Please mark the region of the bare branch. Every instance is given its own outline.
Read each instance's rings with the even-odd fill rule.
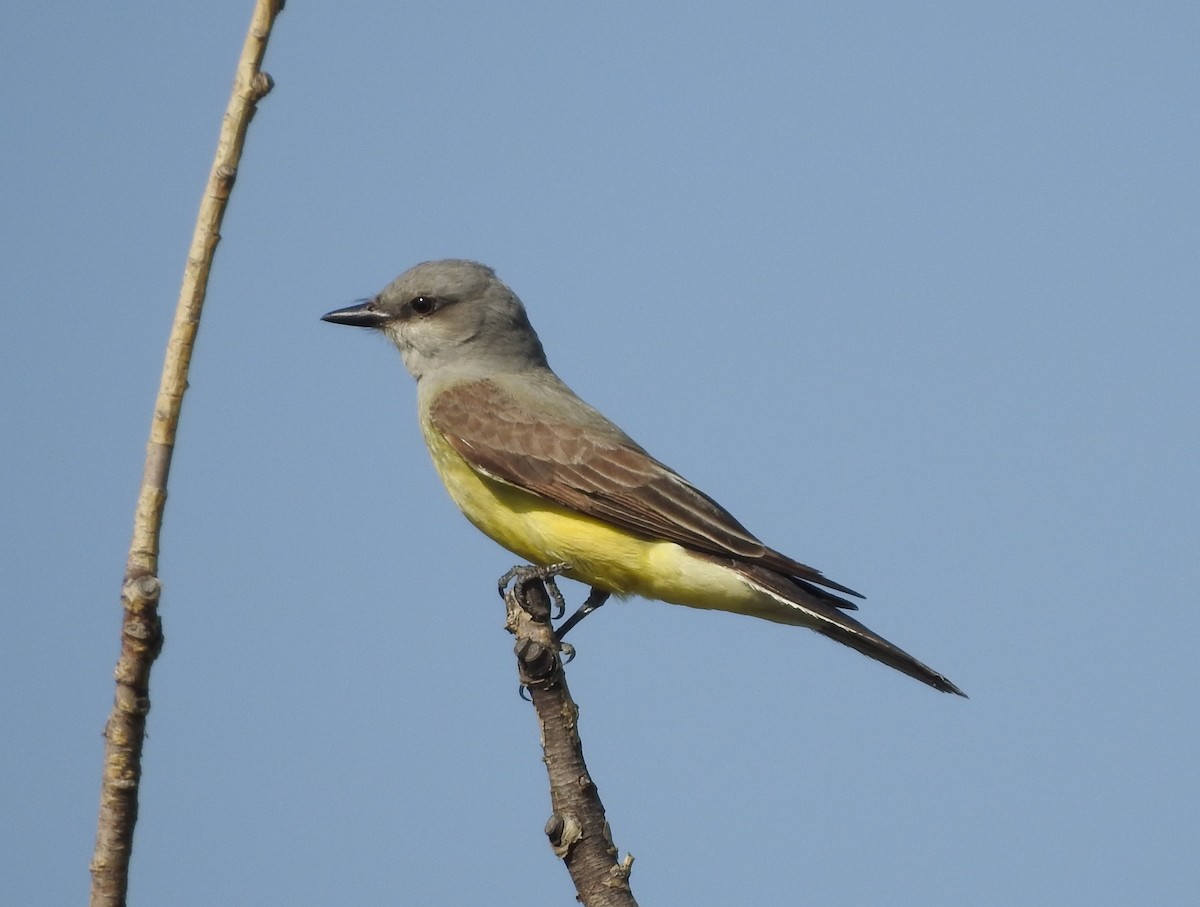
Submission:
[[[508,629],[518,637],[515,647],[521,684],[528,690],[541,726],[541,740],[550,783],[552,814],[545,829],[556,855],[563,859],[575,885],[579,900],[587,907],[637,907],[628,882],[633,857],[619,861],[598,791],[587,770],[578,731],[578,707],[571,698],[559,654],[561,645],[549,621],[551,602],[544,583],[553,577],[538,576],[536,570],[520,575],[505,595]]]
[[[153,417],[122,592],[123,616],[121,650],[115,671],[116,689],[114,705],[106,725],[103,774],[95,851],[91,864],[92,879],[91,907],[122,907],[126,901],[129,864],[136,818],[146,716],[149,710],[149,674],[163,639],[157,608],[161,589],[157,574],[160,537],[168,475],[192,351],[223,216],[236,176],[248,126],[258,101],[270,91],[273,82],[260,68],[273,22],[283,6],[282,0],[257,0],[237,69],[232,95],[222,123],[215,159],[201,203],[167,349]]]

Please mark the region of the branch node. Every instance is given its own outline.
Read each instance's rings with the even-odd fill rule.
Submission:
[[[215,168],[214,173],[213,196],[222,200],[227,200],[231,192],[237,176],[237,167],[229,164],[223,164]]]
[[[519,638],[515,646],[514,650],[520,664],[524,680],[529,684],[537,683],[542,684],[548,682],[557,671],[557,660],[554,651],[535,640],[527,638]]]
[[[127,610],[138,611],[157,603],[161,595],[162,589],[161,582],[155,575],[145,574],[128,580],[122,590]]]
[[[607,887],[629,889],[628,881],[631,875],[632,867],[635,857],[631,854],[627,854],[621,862],[609,869],[608,876],[604,883]]]
[[[251,89],[253,101],[257,102],[267,95],[274,87],[274,81],[270,75],[263,71],[259,71],[254,76],[251,83]]]
[[[122,630],[123,634],[133,639],[144,641],[151,639],[155,634],[150,622],[137,618],[132,618],[124,623]]]
[[[573,845],[584,836],[579,822],[572,816],[562,816],[554,813],[547,822],[545,829],[547,836],[556,856],[564,860],[570,852]]]
[[[121,701],[120,706],[121,710],[131,715],[135,715],[143,718],[149,713],[151,706],[150,700],[148,696],[140,695],[136,695],[132,697]]]

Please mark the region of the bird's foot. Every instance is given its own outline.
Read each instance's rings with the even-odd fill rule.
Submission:
[[[498,580],[498,590],[501,598],[505,598],[510,583],[516,582],[514,590],[519,597],[523,594],[522,586],[531,581],[538,581],[543,583],[554,606],[554,613],[548,616],[552,620],[560,618],[565,612],[565,600],[555,581],[560,576],[570,569],[570,565],[566,563],[559,563],[546,566],[528,565],[516,565]]]

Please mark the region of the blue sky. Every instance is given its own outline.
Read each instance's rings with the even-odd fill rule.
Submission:
[[[868,595],[862,619],[963,686],[971,700],[943,696],[806,631],[637,600],[608,606],[577,629],[570,675],[589,762],[642,904],[1176,904],[1195,894],[1197,546],[1200,201],[1197,7],[1184,3],[812,4],[293,3],[280,18],[265,65],[278,84],[256,116],[218,251],[172,472],[161,566],[166,647],[156,666],[131,896],[134,903],[559,903],[572,894],[541,833],[549,808],[533,715],[520,698],[494,580],[514,562],[457,515],[435,478],[415,425],[413,385],[385,341],[318,321],[424,258],[471,257],[492,264],[523,298],[558,373],[659,457],[716,497],[763,539]],[[0,901],[52,905],[85,898],[119,617],[119,589],[150,413],[190,233],[251,4],[38,4],[17,0],[0,12],[0,197],[6,217],[0,371],[5,448],[0,558],[7,627],[0,637],[4,846],[0,848]]]

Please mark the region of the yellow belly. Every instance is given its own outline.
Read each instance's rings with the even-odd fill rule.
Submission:
[[[476,527],[507,549],[535,564],[569,563],[571,569],[564,575],[619,595],[636,595],[694,607],[755,613],[763,597],[729,570],[693,555],[675,543],[645,539],[476,472],[434,428],[422,426],[436,469],[455,503]]]

